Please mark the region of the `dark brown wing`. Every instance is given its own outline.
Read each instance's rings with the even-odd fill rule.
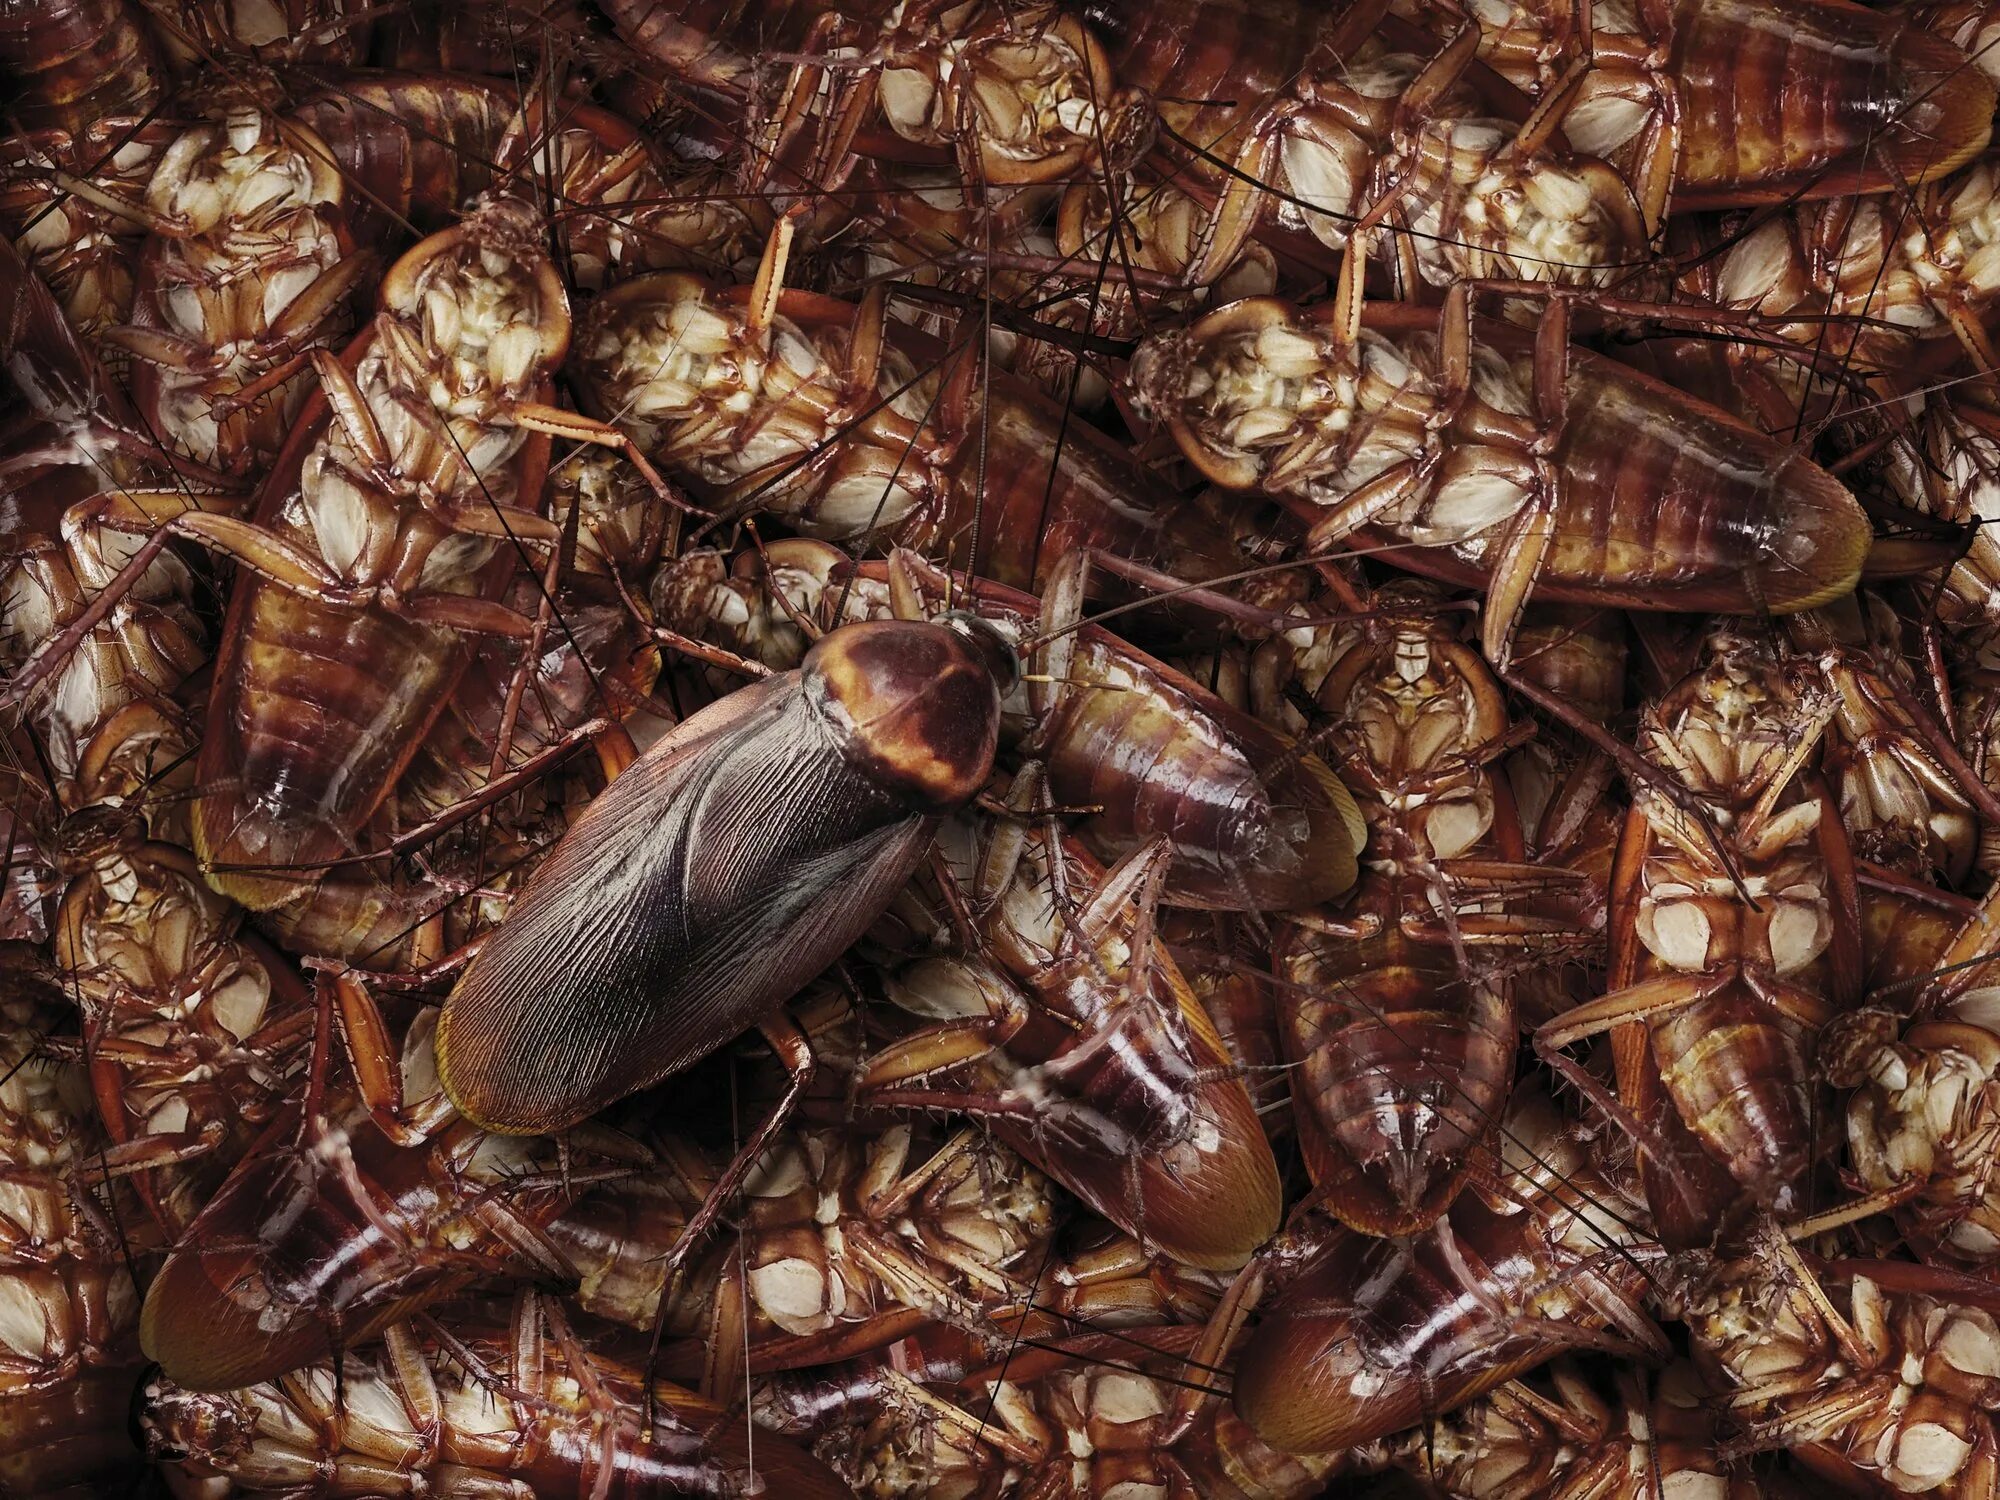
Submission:
[[[463,1113],[486,1128],[515,1133],[556,1131],[690,1064],[772,1013],[859,936],[900,889],[928,845],[936,822],[912,814],[852,766],[799,692],[797,674],[787,674],[733,695],[696,717],[625,772],[577,819],[447,1000],[436,1039],[440,1071],[448,1093]]]

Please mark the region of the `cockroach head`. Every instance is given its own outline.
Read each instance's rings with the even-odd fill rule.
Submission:
[[[1130,361],[1126,384],[1133,412],[1142,421],[1150,423],[1162,420],[1166,414],[1179,409],[1186,396],[1194,359],[1192,338],[1184,331],[1177,329],[1148,339],[1135,350]]]
[[[196,1453],[209,1462],[227,1462],[248,1452],[254,1433],[254,1423],[241,1405],[231,1396],[188,1392],[170,1382],[158,1364],[147,1366],[136,1383],[129,1410],[129,1432],[135,1446],[154,1460],[177,1461]]]

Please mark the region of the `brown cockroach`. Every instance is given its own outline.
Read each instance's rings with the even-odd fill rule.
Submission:
[[[1093,856],[1117,863],[1164,836],[1173,855],[1164,898],[1171,904],[1240,911],[1303,909],[1338,896],[1353,884],[1365,829],[1351,795],[1319,758],[1098,626],[1077,623],[1086,582],[1082,554],[1059,559],[1042,600],[977,578],[935,571],[907,552],[853,569],[838,550],[824,543],[790,539],[745,557],[725,575],[718,557],[693,553],[655,577],[654,598],[660,621],[698,639],[716,639],[775,668],[796,661],[808,635],[857,619],[914,619],[959,597],[1016,645],[1043,637],[1029,661],[1035,677],[1002,703],[1002,730],[1011,754],[1040,764],[1055,805],[1092,809],[1076,825]]]
[[[1278,496],[1310,522],[1313,551],[1344,541],[1369,543],[1396,565],[1487,590],[1483,641],[1489,658],[1504,663],[1527,598],[1631,608],[1758,613],[1804,609],[1852,589],[1871,535],[1863,510],[1839,483],[1796,453],[1659,383],[1569,347],[1563,303],[1552,303],[1530,347],[1471,317],[1468,289],[1455,288],[1441,313],[1362,304],[1358,255],[1351,252],[1335,302],[1306,310],[1276,299],[1247,299],[1140,346],[1128,382],[1141,411],[1162,421],[1186,456],[1219,485]]]
[[[1631,180],[1652,225],[1668,210],[1729,207],[1834,197],[1924,183],[1952,171],[1986,148],[1995,104],[1994,85],[1959,49],[1897,13],[1803,0],[1691,0],[1579,15],[1559,0],[1504,0],[1475,14],[1481,56],[1530,95],[1570,90],[1560,121],[1574,146],[1617,163]],[[1401,0],[1396,10],[1443,36],[1459,34],[1468,13],[1436,0]]]
[[[175,524],[247,565],[231,598],[202,751],[195,845],[215,886],[256,910],[304,895],[330,861],[345,857],[447,698],[467,659],[464,631],[529,637],[533,624],[498,602],[521,548],[557,546],[562,535],[539,510],[551,435],[618,444],[615,432],[545,403],[549,378],[568,345],[568,298],[542,245],[539,218],[521,202],[498,198],[404,254],[382,284],[383,311],[341,358],[313,352],[321,389],[304,410],[262,491],[257,520],[187,517]]]
[[[1193,582],[1238,572],[1245,559],[1226,526],[1174,496],[1124,448],[1011,377],[982,373],[969,345],[941,351],[886,314],[880,294],[855,306],[780,288],[787,252],[782,225],[767,246],[755,286],[724,289],[696,276],[671,274],[631,281],[598,300],[586,321],[571,368],[587,408],[622,427],[651,459],[724,514],[768,510],[792,529],[817,538],[891,537],[927,552],[949,554],[969,532],[978,548],[969,570],[1013,587],[1032,587],[1067,550],[1088,546]]]
[[[1317,1221],[1296,1226],[1244,1274],[1214,1322],[1225,1330],[1274,1278],[1279,1284],[1234,1368],[1233,1400],[1238,1413],[1263,1440],[1289,1452],[1315,1453],[1368,1443],[1475,1398],[1568,1349],[1603,1347],[1663,1360],[1668,1346],[1639,1303],[1656,1253],[1642,1208],[1592,1163],[1591,1143],[1560,1121],[1545,1094],[1519,1089],[1502,1128],[1490,1186],[1464,1195],[1422,1237],[1405,1243],[1371,1239]],[[1187,1378],[1214,1388],[1198,1363]]]
[[[236,67],[250,61],[348,67],[367,60],[371,21],[377,10],[362,0],[128,0],[148,20],[169,68],[184,76]]]
[[[64,1012],[58,977],[25,944],[0,944],[0,1075],[0,1305],[0,1486],[21,1495],[101,1495],[135,1479],[137,1455],[127,1439],[124,1411],[137,1370],[135,1264],[147,1254],[146,1236],[124,1219],[138,1217],[137,1206],[114,1195],[101,1200],[84,1186],[84,1174],[103,1145],[83,1068],[57,1059],[46,1045]]]
[[[659,669],[659,653],[634,611],[600,578],[578,574],[544,595],[544,581],[522,573],[501,603],[540,623],[526,642],[491,636],[474,648],[470,665],[374,822],[370,843],[390,850],[421,850],[420,858],[341,865],[304,897],[263,915],[261,924],[291,951],[346,961],[377,972],[422,968],[465,946],[504,917],[510,894],[525,885],[535,861],[559,836],[584,799],[637,755],[620,723],[648,699]],[[570,493],[569,503],[581,505],[580,535],[598,538],[611,557],[629,561],[623,542],[645,542],[647,526],[623,533],[625,492],[621,487],[606,497]],[[597,751],[567,763],[562,758],[587,738]],[[590,449],[575,460],[597,476]]]
[[[1013,1495],[1058,1500],[1311,1500],[1347,1469],[1339,1454],[1294,1456],[1274,1450],[1254,1436],[1224,1402],[1207,1407],[1192,1426],[1179,1421],[1173,1405],[1195,1329],[1142,1328],[1111,1335],[1074,1337],[1018,1353],[1000,1366],[966,1373],[962,1349],[931,1350],[941,1340],[922,1335],[888,1360],[855,1363],[766,1382],[755,1397],[759,1418],[782,1432],[815,1439],[814,1448],[864,1500],[1003,1500]]]
[[[1775,1236],[1751,1255],[1698,1270],[1681,1309],[1704,1380],[1723,1396],[1722,1412],[1745,1430],[1738,1449],[1787,1449],[1847,1483],[1875,1481],[1891,1493],[1921,1493],[1951,1500],[1990,1496],[2000,1484],[2000,1449],[1992,1415],[2000,1406],[2000,1327],[1992,1284],[1947,1271],[1890,1261],[1837,1261],[1817,1270]]]
[[[1835,1085],[1855,1088],[1847,1103],[1848,1165],[1863,1191],[1894,1200],[1897,1226],[1921,1256],[1984,1268],[2000,1257],[2000,1196],[1996,1196],[1996,1167],[2000,1167],[2000,1017],[1994,1014],[1989,966],[1979,961],[1993,953],[2000,928],[2000,893],[1991,893],[1964,921],[1949,941],[1926,953],[1921,979],[1893,985],[1872,1004],[1837,1021],[1820,1040],[1825,1071]]]
[[[361,1493],[395,1500],[521,1500],[527,1496],[740,1497],[762,1494],[807,1500],[846,1500],[846,1492],[824,1465],[782,1438],[748,1432],[746,1420],[585,1346],[551,1299],[521,1291],[504,1319],[476,1306],[386,1328],[380,1347],[316,1362],[273,1381],[216,1393],[185,1389],[154,1373],[138,1393],[137,1420],[149,1452],[190,1486],[226,1484],[226,1493],[321,1500]]]
[[[1082,11],[1103,37],[1121,82],[1152,93],[1178,174],[1190,174],[1219,200],[1189,279],[1206,284],[1225,268],[1262,221],[1328,248],[1341,248],[1354,225],[1393,224],[1417,276],[1436,285],[1468,277],[1599,285],[1645,258],[1647,232],[1630,189],[1606,163],[1569,153],[1558,129],[1559,110],[1545,107],[1523,122],[1495,117],[1468,85],[1474,32],[1425,58],[1393,42],[1412,39],[1430,53],[1427,37],[1384,38],[1384,3],[1331,9],[1308,3],[1245,3],[1241,0],[1171,0],[1142,9],[1100,0]],[[1512,89],[1488,78],[1501,95]]]
[[[1000,699],[1019,675],[1011,646],[989,623],[968,615],[943,622],[866,621],[826,634],[795,669],[764,678],[682,721],[581,813],[455,986],[438,1025],[438,1065],[447,1094],[469,1118],[495,1130],[556,1131],[696,1061],[756,1025],[795,1069],[794,1098],[811,1070],[811,1056],[776,1011],[869,926],[923,858],[941,821],[983,789],[997,748]],[[725,1182],[746,1171],[756,1152],[747,1147]],[[728,859],[703,850],[717,838]],[[783,1109],[758,1131],[768,1136]]]
[[[1625,811],[1612,758],[1565,723],[1544,719],[1535,737],[1510,755],[1502,766],[1519,815],[1529,860],[1540,865],[1561,867],[1582,879],[1558,883],[1528,899],[1522,910],[1559,922],[1564,929],[1561,972],[1534,965],[1515,977],[1524,1019],[1535,1026],[1579,1001],[1600,995],[1606,965],[1611,881]],[[1530,604],[1518,632],[1512,675],[1565,702],[1590,723],[1610,726],[1624,719],[1628,659],[1627,630],[1621,612],[1603,607]]]
[[[1823,676],[1755,628],[1724,622],[1712,628],[1698,667],[1642,713],[1637,752],[1654,771],[1634,777],[1633,798],[1613,880],[1609,994],[1547,1022],[1535,1035],[1542,1056],[1585,1037],[1611,1032],[1625,1123],[1641,1132],[1643,1181],[1660,1238],[1670,1246],[1705,1245],[1741,1227],[1745,1212],[1766,1209],[1792,1220],[1806,1209],[1820,1155],[1818,1086],[1808,1058],[1819,1026],[1858,1003],[1862,978],[1859,907],[1853,862],[1838,807],[1811,762],[1840,701]]]
[[[829,192],[841,185],[852,152],[904,157],[912,147],[955,159],[969,195],[986,186],[1063,181],[1083,172],[1106,151],[1126,152],[1144,125],[1138,99],[1118,89],[1104,51],[1088,28],[1058,7],[1044,4],[1015,8],[991,3],[894,5],[864,0],[838,8],[821,0],[792,0],[751,8],[708,0],[661,4],[611,0],[602,7],[628,45],[730,113],[744,187],[791,195]]]
[[[855,1085],[856,1103],[873,1108],[951,1109],[978,1120],[1142,1244],[1203,1269],[1234,1270],[1277,1229],[1282,1209],[1278,1172],[1249,1096],[1212,1026],[1152,929],[1171,857],[1164,838],[1141,845],[1106,872],[1039,813],[1044,791],[1037,776],[1023,775],[1008,789],[1008,818],[998,823],[963,813],[942,828],[929,877],[914,882],[871,936],[899,958],[882,979],[889,1000],[926,1023],[861,1062]]]
[[[1366,1449],[1366,1462],[1395,1465],[1428,1480],[1461,1500],[1761,1500],[1776,1495],[1742,1460],[1723,1455],[1710,1396],[1692,1365],[1680,1361],[1657,1374],[1621,1367],[1608,1394],[1576,1361],[1563,1358],[1548,1368],[1546,1381],[1513,1381],[1442,1419],[1427,1423]]]
[[[312,1016],[308,995],[265,945],[241,929],[242,911],[207,887],[190,852],[146,837],[137,812],[101,803],[66,820],[58,838],[58,871],[68,880],[54,928],[54,957],[83,1020],[82,1052],[110,1142],[93,1167],[104,1174],[132,1175],[139,1194],[170,1237],[181,1232],[274,1116],[303,1062]]]
[[[321,974],[317,1066],[304,1098],[294,1097],[190,1226],[148,1290],[140,1330],[143,1347],[174,1381],[193,1389],[219,1391],[280,1376],[339,1347],[355,1345],[435,1300],[493,1275],[567,1284],[575,1274],[542,1230],[599,1177],[645,1165],[650,1156],[627,1136],[599,1126],[572,1134],[566,1149],[546,1137],[495,1136],[460,1118],[436,1088],[434,1007],[417,1013],[398,1052],[368,990],[350,970]],[[357,1087],[333,1088],[324,1079],[334,1013],[347,1037]],[[565,1149],[586,1154],[587,1164],[572,1170]]]
[[[1055,1197],[1046,1179],[1004,1146],[963,1127],[943,1142],[920,1140],[908,1124],[867,1134],[845,1129],[803,1128],[782,1133],[746,1179],[737,1236],[719,1243],[677,1281],[664,1324],[668,1334],[698,1338],[706,1349],[700,1388],[716,1400],[740,1390],[744,1374],[823,1363],[867,1353],[939,1321],[984,1334],[988,1309],[1028,1301],[1057,1220]],[[647,1140],[661,1168],[596,1189],[550,1225],[547,1234],[578,1272],[577,1306],[594,1315],[645,1332],[661,1321],[660,1299],[669,1282],[670,1251],[714,1186],[715,1167],[694,1143],[655,1133]]]
[[[1916,880],[1956,887],[1971,870],[1982,819],[1974,798],[1984,791],[1920,696],[1918,678],[1901,648],[1905,628],[1889,602],[1866,588],[1848,600],[1790,617],[1786,630],[1799,650],[1817,653],[1822,672],[1839,700],[1824,741],[1823,769],[1833,788],[1855,857]]]
[[[1330,1214],[1364,1233],[1399,1236],[1423,1232],[1450,1206],[1500,1122],[1513,1081],[1517,1033],[1513,974],[1522,950],[1558,935],[1559,924],[1514,911],[1522,895],[1547,890],[1561,874],[1530,864],[1510,785],[1495,766],[1519,738],[1498,681],[1429,585],[1411,579],[1378,590],[1366,619],[1334,634],[1322,660],[1301,663],[1335,753],[1369,823],[1368,856],[1357,888],[1334,915],[1280,925],[1273,952],[1281,1026],[1304,1162]]]
[[[142,115],[158,103],[166,78],[160,57],[136,7],[125,0],[8,0],[0,9],[0,86],[6,87],[8,114],[30,128],[53,127],[79,134],[106,117]]]
[[[147,482],[174,478],[168,454],[146,437],[117,386],[64,319],[54,297],[9,245],[0,245],[0,295],[14,311],[0,344],[10,399],[0,431],[0,488],[6,499],[0,586],[5,604],[0,650],[16,669],[3,696],[36,724],[62,802],[82,806],[79,780],[91,777],[92,741],[128,703],[172,693],[206,656],[205,632],[195,614],[193,580],[183,560],[154,546],[142,560],[117,531],[156,524],[202,506],[227,509],[235,500],[213,490],[145,488]],[[197,480],[224,481],[187,463]]]
[[[135,405],[166,444],[207,466],[231,474],[262,473],[274,458],[305,395],[308,352],[343,338],[352,326],[350,295],[376,264],[347,231],[344,182],[325,144],[247,91],[230,91],[217,101],[213,119],[189,127],[163,151],[147,185],[143,211],[151,232],[139,255],[132,321],[103,335],[132,356],[131,383]]]

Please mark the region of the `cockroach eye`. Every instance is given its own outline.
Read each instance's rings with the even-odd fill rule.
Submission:
[[[1017,686],[1021,677],[1020,659],[1012,644],[989,620],[969,611],[953,610],[940,617],[938,622],[971,643],[981,656],[1003,697]]]

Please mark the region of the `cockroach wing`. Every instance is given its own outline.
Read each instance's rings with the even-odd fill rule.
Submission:
[[[796,672],[741,690],[692,718],[612,783],[578,818],[449,997],[438,1027],[437,1052],[444,1088],[463,1114],[485,1128],[506,1133],[552,1133],[698,1060],[771,1014],[859,937],[900,889],[929,845],[937,823],[888,793],[843,754],[826,722],[805,703]]]

